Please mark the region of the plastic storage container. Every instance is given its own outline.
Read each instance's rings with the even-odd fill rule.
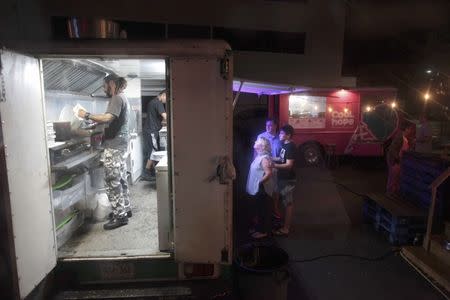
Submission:
[[[93,167],[90,171],[90,178],[91,186],[95,191],[99,189],[103,189],[105,186],[105,174],[104,167],[102,166],[94,168]]]
[[[72,186],[66,189],[62,190],[54,190],[52,194],[53,194],[53,206],[55,210],[64,210],[74,205],[78,202],[86,199],[86,178],[85,173],[74,178],[73,181]]]
[[[57,227],[56,234],[57,238],[57,242],[58,248],[59,248],[66,243],[78,228],[83,224],[84,216],[82,212],[78,211],[74,211],[73,213],[67,216],[65,221]]]

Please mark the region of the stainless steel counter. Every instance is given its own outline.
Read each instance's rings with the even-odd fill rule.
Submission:
[[[100,155],[100,151],[98,150],[94,150],[96,151],[88,152],[83,152],[79,154],[69,158],[50,167],[53,171],[68,170],[76,166],[86,162],[91,159],[95,158],[96,156]]]

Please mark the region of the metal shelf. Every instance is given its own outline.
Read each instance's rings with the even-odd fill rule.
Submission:
[[[51,167],[52,170],[59,171],[64,170],[68,170],[91,159],[95,157],[100,154],[100,151],[95,151],[93,152],[84,152],[80,154],[74,156],[70,158],[56,164]]]

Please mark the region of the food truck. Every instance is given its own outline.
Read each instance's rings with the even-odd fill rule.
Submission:
[[[174,41],[134,42],[98,41],[65,41],[14,47],[0,50],[0,116],[1,120],[0,143],[1,188],[2,198],[1,217],[7,234],[3,237],[1,259],[7,264],[10,273],[7,277],[13,287],[13,298],[23,299],[49,278],[70,278],[78,283],[92,284],[117,282],[176,281],[191,279],[217,279],[224,275],[232,261],[232,177],[231,172],[216,173],[231,166],[222,164],[232,161],[232,60],[229,45],[220,41]],[[102,227],[109,206],[104,191],[102,166],[100,160],[102,149],[102,127],[74,117],[74,107],[82,107],[92,113],[104,113],[109,100],[102,91],[103,79],[109,73],[126,78],[128,84],[125,90],[131,109],[129,124],[131,134],[127,158],[133,216],[128,225],[106,232]],[[167,90],[167,126],[162,129],[167,133],[165,150],[158,153],[156,169],[156,183],[149,187],[138,180],[145,163],[142,126],[142,96],[149,92],[146,85],[158,90]],[[161,291],[165,296],[189,295],[190,291]]]
[[[293,139],[297,146],[302,157],[307,164],[312,165],[319,163],[322,156],[328,151],[333,155],[343,155],[379,157],[384,155],[384,150],[391,137],[396,131],[403,116],[396,108],[396,89],[390,88],[354,88],[350,89],[334,88],[315,88],[248,81],[241,79],[234,79],[234,92],[239,93],[250,93],[268,96],[268,117],[278,120],[280,126],[287,124],[291,125],[295,131]]]

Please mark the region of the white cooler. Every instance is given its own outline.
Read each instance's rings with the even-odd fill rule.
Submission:
[[[169,238],[171,233],[170,230],[170,218],[171,210],[169,198],[169,187],[168,168],[168,164],[167,155],[164,155],[159,161],[155,167],[156,173],[157,206],[158,214],[158,226],[160,234],[159,235],[159,247],[161,251],[170,250]]]

